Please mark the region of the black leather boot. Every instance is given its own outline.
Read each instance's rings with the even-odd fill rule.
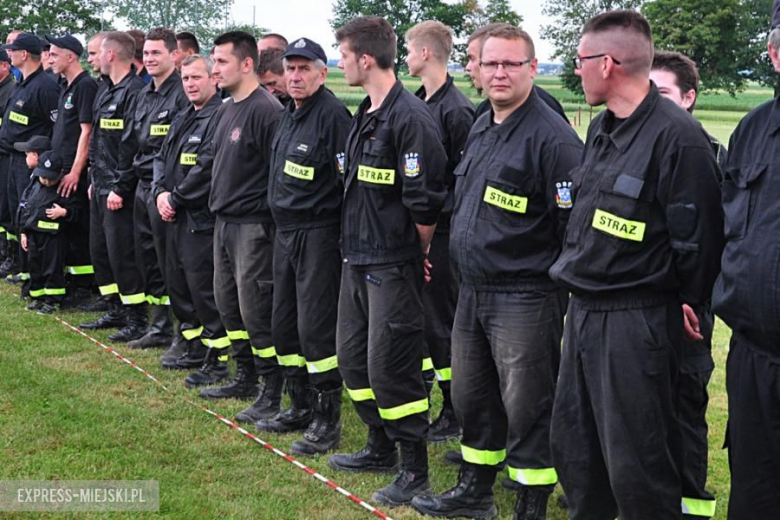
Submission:
[[[286,385],[291,404],[290,408],[282,410],[272,417],[258,420],[256,426],[258,431],[268,431],[280,433],[305,430],[311,421],[312,415],[310,392],[308,385],[308,377],[304,375],[296,377],[290,377],[286,379]],[[268,384],[266,384],[260,397],[261,401],[267,393]],[[269,396],[269,404],[273,405],[273,396]],[[281,402],[281,393],[277,401]]]
[[[226,362],[219,360],[221,350],[209,348],[203,364],[198,371],[191,374],[185,379],[185,386],[190,388],[199,386],[203,386],[215,384],[228,378],[229,374],[229,369]]]
[[[176,364],[177,360],[187,353],[188,341],[180,334],[176,334],[170,346],[166,350],[161,357],[161,364],[164,369],[180,369]]]
[[[280,369],[263,377],[263,385],[254,403],[250,406],[236,415],[236,421],[242,423],[256,423],[260,420],[266,418],[270,418],[279,413],[281,399],[281,395],[284,384],[284,377]]]
[[[301,455],[314,455],[324,453],[337,447],[340,441],[341,425],[340,417],[341,409],[342,387],[330,390],[318,390],[313,400],[313,415],[310,423],[302,438],[294,442],[291,447],[291,453]]]
[[[335,454],[329,457],[328,464],[333,469],[352,472],[366,472],[389,473],[396,471],[398,464],[398,457],[395,443],[388,438],[383,427],[370,427],[366,446],[354,454]]]
[[[127,324],[127,309],[121,303],[115,295],[109,299],[108,304],[109,308],[107,313],[93,321],[81,323],[79,328],[90,330],[113,328],[124,328]]]
[[[409,505],[415,496],[430,493],[431,489],[428,477],[427,440],[418,441],[400,441],[401,457],[401,469],[391,484],[375,492],[372,497],[375,502],[392,507]]]
[[[135,340],[128,342],[128,346],[134,349],[144,349],[156,347],[169,347],[173,339],[172,330],[172,324],[168,306],[162,305],[151,305],[151,312],[152,319],[150,325],[143,336]],[[202,365],[202,359],[194,367]]]
[[[546,520],[547,505],[549,497],[554,489],[554,485],[534,486],[521,485],[517,493],[517,499],[515,504],[513,520]]]
[[[210,349],[204,345],[199,338],[196,338],[191,340],[187,340],[187,347],[185,353],[175,362],[177,369],[194,369],[203,366],[206,359],[206,356]]]
[[[257,396],[257,380],[258,378],[253,359],[248,362],[239,364],[237,370],[234,380],[225,386],[214,388],[209,388],[203,389],[200,393],[201,397],[209,399],[223,399],[227,398],[250,399]]]
[[[108,341],[119,343],[125,343],[142,337],[146,332],[148,324],[148,304],[143,303],[132,305],[127,305],[127,325],[123,328],[108,337]]]
[[[449,382],[441,382],[440,387],[443,397],[443,405],[439,417],[429,426],[428,442],[435,443],[441,443],[454,438],[458,438],[461,434],[461,429],[457,420],[451,398]]]
[[[464,463],[461,468],[456,486],[439,495],[430,496],[424,495],[416,496],[411,503],[412,507],[421,513],[429,516],[450,518],[461,517],[484,519],[496,517],[498,512],[494,502],[492,487],[498,470],[494,467]]]

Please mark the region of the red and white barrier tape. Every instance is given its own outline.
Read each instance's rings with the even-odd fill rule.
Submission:
[[[201,404],[184,397],[184,402],[197,408],[216,418],[221,422],[267,449],[331,488],[380,518],[387,520],[393,520],[389,516],[338,485],[326,477],[303,464],[299,461],[249,432],[234,422],[224,417]],[[159,386],[165,391],[171,393],[170,389],[152,374],[132,361],[128,359],[112,348],[58,317],[56,320],[74,332],[86,338],[117,358],[140,372]]]

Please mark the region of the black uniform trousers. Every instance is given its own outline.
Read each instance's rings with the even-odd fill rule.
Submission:
[[[191,340],[200,338],[205,345],[220,350],[220,360],[227,360],[230,341],[221,321],[214,294],[214,263],[213,228],[199,231],[192,231],[189,225],[186,210],[180,210],[177,215],[177,222],[164,225],[169,228],[166,234],[166,276],[171,306],[176,317],[180,323],[180,330],[184,339]]]
[[[23,153],[14,153],[9,155],[8,177],[7,190],[7,201],[11,217],[10,236],[13,241],[18,242],[19,235],[21,231],[18,220],[19,214],[19,205],[23,194],[30,181],[31,171],[27,166],[26,161],[26,155]],[[20,273],[23,280],[29,280],[29,268],[27,260],[27,253],[20,247],[18,251],[20,263]]]
[[[90,216],[87,192],[89,185],[88,176],[85,171],[80,178],[77,190],[71,193],[69,197],[78,199],[78,205],[81,210],[76,220],[65,223],[63,231],[67,245],[66,256],[67,287],[80,287],[90,289],[95,285],[94,272],[90,257],[89,241],[90,229]]]
[[[683,321],[681,305],[675,297],[664,295],[618,295],[599,297],[572,297],[568,308],[560,373],[554,407],[551,437],[554,463],[569,503],[569,519],[574,520],[657,520],[681,518],[681,483],[676,461],[680,461],[679,430],[675,409],[680,355],[683,338]]]
[[[421,369],[424,346],[424,316],[421,297],[423,278],[422,258],[395,265],[355,266],[343,265],[338,311],[337,344],[338,364],[350,396],[361,419],[370,427],[383,427],[392,441],[420,441],[427,437],[429,404]]]
[[[275,228],[272,223],[232,223],[217,218],[214,237],[214,280],[215,298],[221,319],[233,347],[233,357],[239,365],[253,363],[261,376],[279,370],[271,332],[273,288],[273,247]]]
[[[727,362],[726,381],[728,396],[728,413],[727,442],[731,475],[731,486],[728,513],[728,520],[780,519],[780,357],[767,355],[766,349],[759,348],[735,332],[731,339]],[[776,343],[772,349],[777,352]]]
[[[166,230],[168,226],[163,222],[153,198],[150,185],[140,180],[136,188],[133,218],[134,222],[134,232],[136,263],[143,279],[145,293],[150,304],[161,305],[168,305],[170,302],[163,275],[165,267]]]
[[[427,351],[423,360],[430,356],[435,374],[441,388],[449,388],[452,379],[451,362],[451,337],[456,308],[458,300],[459,280],[455,264],[451,261],[449,251],[450,232],[442,232],[436,231],[433,236],[428,259],[433,267],[430,282],[423,284],[422,299],[425,315],[425,342]],[[423,368],[428,368],[424,360]]]
[[[706,415],[709,398],[707,387],[714,368],[714,363],[711,352],[714,317],[709,309],[700,316],[700,329],[703,339],[697,342],[684,342],[678,384],[678,418],[680,425],[682,460],[679,468],[682,485],[682,508],[685,518],[708,518],[714,516],[715,506],[715,498],[705,489],[708,469],[708,430]]]
[[[550,423],[554,399],[564,315],[568,296],[565,291],[555,289],[546,291],[506,292],[477,291],[472,285],[461,284],[452,338],[453,403],[457,418],[463,429],[461,442],[463,459],[472,464],[495,466],[506,460],[510,478],[525,485],[554,485],[558,479],[553,467],[550,446]]]
[[[341,273],[340,228],[337,224],[324,227],[285,231],[277,229],[275,238],[273,274],[274,284],[272,332],[278,361],[288,377],[309,375],[309,381],[315,388],[327,390],[340,387],[343,379],[339,373],[336,352],[336,326],[338,314],[338,301]]]
[[[48,303],[57,303],[61,301],[66,293],[64,269],[66,250],[66,241],[62,233],[54,234],[26,231],[28,251],[27,253],[30,276],[30,297],[38,298]]]
[[[109,210],[106,205],[108,195],[93,193],[90,206],[90,251],[95,273],[95,279],[101,294],[107,296],[118,294],[123,304],[132,305],[146,302],[141,275],[136,266],[133,235],[133,217],[134,201],[133,197],[128,197],[123,200],[123,207],[116,211]]]
[[[9,206],[8,191],[8,185],[9,181],[8,174],[10,163],[10,158],[8,154],[0,152],[0,226],[3,230],[0,230],[0,239],[5,240],[11,240],[9,236],[13,235],[11,211]]]

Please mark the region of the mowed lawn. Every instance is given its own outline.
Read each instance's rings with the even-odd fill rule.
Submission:
[[[169,393],[86,339],[65,328],[52,317],[26,312],[15,287],[0,281],[0,480],[158,480],[160,487],[160,513],[171,518],[351,519],[372,517],[370,513],[307,474],[198,409],[182,401],[187,397],[197,400],[197,391],[186,389],[181,382],[186,373],[165,371],[158,367],[161,350],[134,351],[120,344],[114,347],[162,380],[171,389]],[[710,385],[710,467],[708,488],[718,497],[717,519],[726,519],[729,479],[726,453],[721,448],[727,413],[724,372],[729,333],[723,323],[717,322],[714,346],[716,369]],[[706,128],[724,142],[748,107],[772,97],[770,91],[753,87],[735,100],[725,95],[703,96],[701,110],[696,111]],[[365,500],[370,500],[371,492],[391,481],[392,476],[338,473],[327,467],[326,456],[302,461]],[[459,447],[456,442],[430,447],[431,477],[435,491],[451,488],[457,477],[457,469],[440,462],[445,451]],[[351,452],[363,447],[366,431],[345,394],[342,450]],[[560,98],[571,119],[582,111],[584,124],[574,128],[584,136],[590,108],[561,89],[556,78],[541,78],[536,82]],[[328,84],[354,110],[364,96],[360,89],[347,86],[340,71],[332,69]],[[496,483],[496,495],[501,517],[511,518],[514,496]],[[216,412],[231,418],[249,403],[231,400],[207,404]],[[56,518],[141,518],[152,513],[91,514],[57,514]],[[297,435],[259,434],[262,438],[285,452]],[[95,316],[63,311],[59,316],[74,324]],[[405,508],[383,511],[395,518],[417,518],[413,510]],[[474,102],[480,101],[464,76],[457,77],[458,84]],[[548,519],[563,520],[567,514],[551,501]],[[411,90],[420,84],[417,80],[403,78]],[[438,414],[440,397],[436,389],[434,414]],[[109,332],[97,332],[96,337],[104,341]]]

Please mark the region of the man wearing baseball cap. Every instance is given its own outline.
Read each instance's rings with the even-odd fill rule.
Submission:
[[[56,113],[59,88],[50,75],[44,74],[41,64],[42,47],[39,39],[34,35],[27,33],[20,33],[14,41],[5,47],[12,64],[21,71],[24,79],[18,84],[8,99],[0,128],[0,225],[5,229],[6,237],[9,241],[9,255],[0,270],[0,276],[20,274],[19,280],[29,278],[23,271],[23,255],[19,255],[18,242],[18,222],[16,222],[16,212],[21,196],[29,181],[30,171],[26,164],[24,155],[12,148],[15,142],[27,141],[36,134],[50,136]]]
[[[277,226],[274,248],[274,287],[272,329],[278,359],[284,370],[292,406],[270,419],[257,421],[258,429],[274,431],[306,430],[304,437],[291,445],[294,453],[308,455],[323,453],[337,445],[340,437],[340,415],[342,379],[337,366],[335,337],[341,266],[339,247],[344,151],[351,120],[350,112],[324,85],[327,74],[327,58],[321,46],[304,37],[288,46],[282,57],[286,90],[293,102],[287,104],[272,146],[268,196],[269,205]]]
[[[85,209],[89,207],[87,195],[88,183],[86,172],[89,140],[92,130],[93,109],[98,87],[97,82],[82,67],[79,60],[85,50],[80,41],[70,34],[60,37],[46,36],[46,40],[51,44],[49,58],[52,72],[63,81],[58,104],[57,117],[52,134],[52,147],[61,157],[65,174],[58,187],[59,195],[71,199],[74,205]],[[79,211],[78,218],[70,219],[63,231],[67,243],[66,268],[69,277],[68,284],[69,289],[67,301],[68,305],[77,305],[91,300],[92,289],[95,288],[94,272],[89,253],[89,211]]]

